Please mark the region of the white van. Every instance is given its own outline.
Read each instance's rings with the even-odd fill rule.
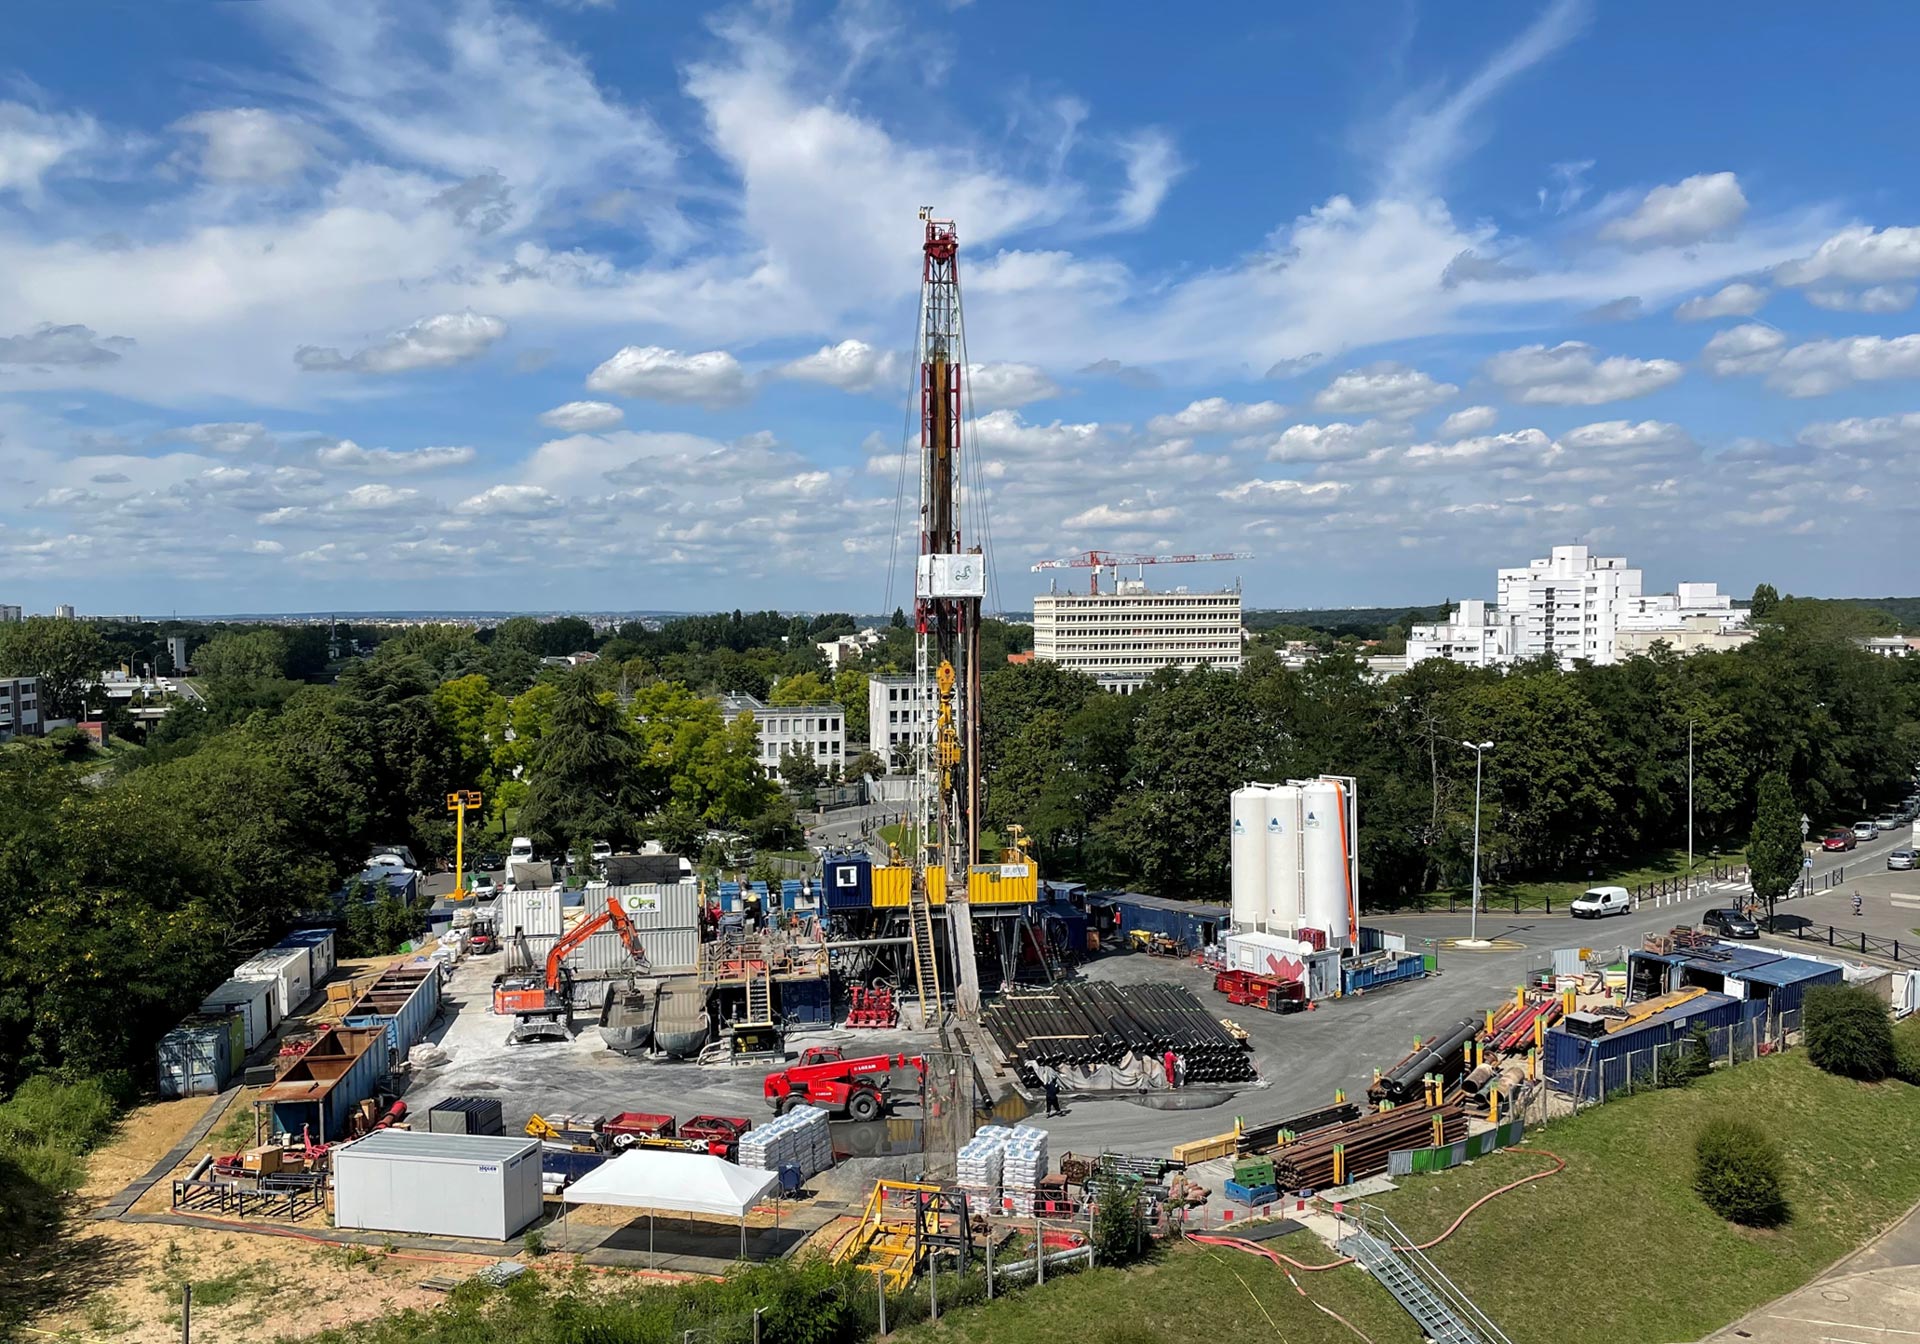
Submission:
[[[530,838],[522,836],[513,838],[511,842],[509,853],[509,861],[531,861],[534,856],[534,847]]]
[[[1574,917],[1597,918],[1613,914],[1628,914],[1631,908],[1631,896],[1626,888],[1618,886],[1601,886],[1589,889],[1572,902],[1570,909]]]

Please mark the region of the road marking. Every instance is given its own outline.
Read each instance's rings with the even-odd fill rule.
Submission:
[[[1920,909],[1920,896],[1902,893],[1892,893],[1889,899],[1894,906],[1905,908]]]

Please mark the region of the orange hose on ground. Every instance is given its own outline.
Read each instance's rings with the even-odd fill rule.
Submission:
[[[1395,1250],[1428,1250],[1451,1236],[1471,1214],[1496,1197],[1526,1184],[1562,1172],[1567,1165],[1565,1159],[1545,1150],[1517,1146],[1507,1151],[1532,1153],[1549,1158],[1555,1164],[1552,1168],[1534,1173],[1489,1192],[1470,1204],[1442,1233],[1428,1241],[1410,1246],[1396,1246]],[[1315,1272],[1333,1269],[1353,1263],[1352,1257],[1342,1257],[1326,1264],[1307,1264],[1253,1242],[1240,1238],[1190,1234],[1188,1239],[1203,1244],[1220,1246],[1263,1256],[1277,1265],[1286,1265],[1302,1271]]]

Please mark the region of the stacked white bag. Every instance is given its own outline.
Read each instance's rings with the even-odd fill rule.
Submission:
[[[803,1180],[831,1167],[833,1163],[828,1112],[809,1106],[799,1106],[767,1124],[748,1131],[738,1142],[738,1161],[741,1166],[776,1171],[788,1164],[797,1166]]]
[[[986,1124],[957,1153],[956,1181],[967,1199],[970,1211],[999,1213],[1005,1143],[1012,1133],[1006,1127]]]
[[[1012,1202],[1012,1211],[1018,1216],[1032,1215],[1040,1181],[1049,1174],[1048,1131],[1035,1127],[1020,1125],[1011,1129],[1005,1142],[1002,1166],[1002,1178],[1005,1197]]]

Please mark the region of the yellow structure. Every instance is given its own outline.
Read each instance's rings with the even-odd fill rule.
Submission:
[[[1031,904],[1037,900],[1037,869],[1029,862],[1022,864],[977,865],[969,871],[968,899],[976,905]],[[873,908],[906,908],[911,903],[913,870],[905,865],[891,865],[872,869]],[[930,866],[925,874],[929,905],[944,906],[946,899],[947,876],[944,870]]]
[[[908,1285],[916,1274],[923,1254],[922,1233],[938,1231],[938,1213],[929,1208],[924,1226],[917,1210],[917,1196],[922,1193],[939,1194],[942,1186],[882,1180],[876,1182],[864,1211],[861,1224],[832,1255],[835,1262],[882,1274],[887,1290],[896,1291]],[[889,1196],[901,1197],[916,1210],[903,1216],[888,1207]]]
[[[469,894],[466,888],[466,871],[464,865],[464,834],[465,814],[468,809],[479,809],[483,801],[481,792],[476,790],[461,790],[446,795],[447,810],[456,814],[456,887],[450,895],[453,900],[465,899]]]

